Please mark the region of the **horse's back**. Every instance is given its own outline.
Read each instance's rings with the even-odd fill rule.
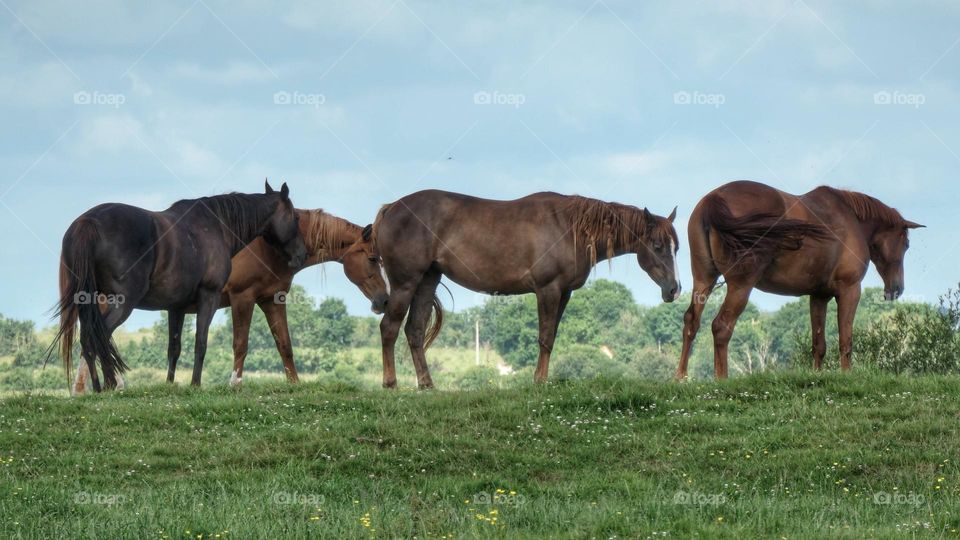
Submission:
[[[418,275],[433,266],[460,284],[473,290],[496,292],[525,292],[529,290],[529,273],[534,266],[547,272],[554,270],[543,252],[553,249],[561,251],[567,248],[566,244],[560,245],[568,226],[564,226],[561,210],[563,196],[549,193],[539,193],[508,201],[486,199],[436,190],[428,190],[409,195],[384,208],[375,225],[377,247],[389,273]]]
[[[97,250],[115,252],[125,248],[141,251],[146,246],[152,245],[156,240],[156,234],[154,226],[154,213],[135,206],[117,203],[107,203],[93,207],[75,220],[74,224],[86,221],[94,223],[101,240],[98,244]],[[71,233],[69,228],[64,240]]]
[[[761,213],[776,214],[783,214],[787,209],[786,200],[796,197],[771,186],[759,182],[747,180],[735,180],[718,187],[703,197],[699,203],[698,209],[719,199],[728,206],[732,214],[736,216]]]

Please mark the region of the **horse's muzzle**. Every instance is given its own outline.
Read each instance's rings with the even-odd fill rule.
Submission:
[[[903,286],[897,286],[890,289],[886,289],[884,292],[884,299],[887,301],[893,301],[897,299],[902,295],[903,291]]]
[[[661,289],[662,298],[664,302],[670,303],[674,301],[680,297],[682,286],[678,280],[671,286],[663,286]]]
[[[375,314],[379,315],[384,313],[388,300],[389,296],[385,294],[375,297],[371,302],[371,309]]]

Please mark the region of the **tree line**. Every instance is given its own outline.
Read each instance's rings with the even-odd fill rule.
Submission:
[[[551,377],[633,376],[666,379],[673,374],[679,354],[684,313],[690,301],[688,294],[673,303],[648,306],[636,303],[628,287],[610,280],[595,279],[573,294],[563,319],[554,350]],[[949,290],[936,304],[916,302],[884,302],[882,288],[865,288],[855,323],[855,361],[898,372],[960,372],[960,291]],[[313,299],[301,286],[294,286],[287,303],[288,318],[298,370],[350,379],[363,372],[380,369],[375,353],[370,353],[363,366],[346,359],[345,350],[359,348],[379,349],[379,321],[375,316],[350,316],[343,301],[337,298]],[[538,355],[537,309],[534,295],[490,297],[481,305],[445,314],[444,327],[433,347],[473,349],[477,323],[482,348],[495,351],[511,369],[522,372],[532,370]],[[729,348],[732,375],[810,365],[810,339],[808,298],[799,298],[769,313],[750,303],[741,317]],[[64,377],[56,365],[37,374],[52,330],[38,331],[33,322],[0,317],[0,388],[64,387]],[[117,344],[129,366],[166,369],[167,319],[165,314],[148,330]],[[280,372],[280,361],[264,316],[256,312],[251,325],[246,370]],[[712,377],[712,339],[709,323],[719,308],[725,291],[721,288],[713,293],[704,312],[704,322],[691,361],[691,376],[702,378]],[[228,309],[226,321],[211,328],[207,365],[228,372],[232,363],[232,326]],[[831,302],[827,320],[828,368],[837,361],[836,304]],[[192,365],[193,320],[189,317],[184,328],[181,365]],[[401,343],[397,351],[406,354],[405,344]],[[491,376],[486,371],[476,377]]]

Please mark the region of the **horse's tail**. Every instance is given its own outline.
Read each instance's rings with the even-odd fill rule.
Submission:
[[[59,281],[60,287],[60,299],[55,309],[60,315],[60,325],[54,344],[58,342],[69,385],[72,368],[72,352],[75,329],[78,320],[80,325],[80,341],[82,353],[85,357],[99,358],[105,376],[117,372],[124,372],[127,368],[111,340],[104,318],[99,306],[93,253],[99,234],[94,221],[81,217],[71,225],[65,236],[62,250]]]
[[[432,300],[432,306],[434,314],[432,326],[427,331],[425,336],[424,349],[429,348],[439,334],[443,325],[444,317],[444,309],[439,297],[435,294]]]
[[[765,259],[772,256],[779,250],[796,250],[802,247],[804,238],[825,239],[829,236],[829,231],[821,225],[786,217],[780,214],[766,212],[749,214],[740,217],[734,216],[725,201],[718,195],[712,194],[705,199],[701,214],[704,228],[715,233],[729,255],[736,261],[744,259]]]

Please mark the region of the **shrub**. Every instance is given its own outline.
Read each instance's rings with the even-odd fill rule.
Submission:
[[[487,366],[472,366],[464,371],[462,375],[455,380],[455,386],[461,390],[475,390],[499,386],[499,372],[494,368]]]
[[[960,366],[960,290],[950,290],[940,298],[938,309],[924,304],[901,304],[885,318],[866,330],[855,342],[857,357],[884,370],[900,373],[941,373],[956,372]]]
[[[576,344],[565,347],[557,351],[551,364],[551,378],[556,380],[596,378],[600,376],[611,377],[621,376],[624,371],[624,365],[617,361],[608,357],[596,346]]]

